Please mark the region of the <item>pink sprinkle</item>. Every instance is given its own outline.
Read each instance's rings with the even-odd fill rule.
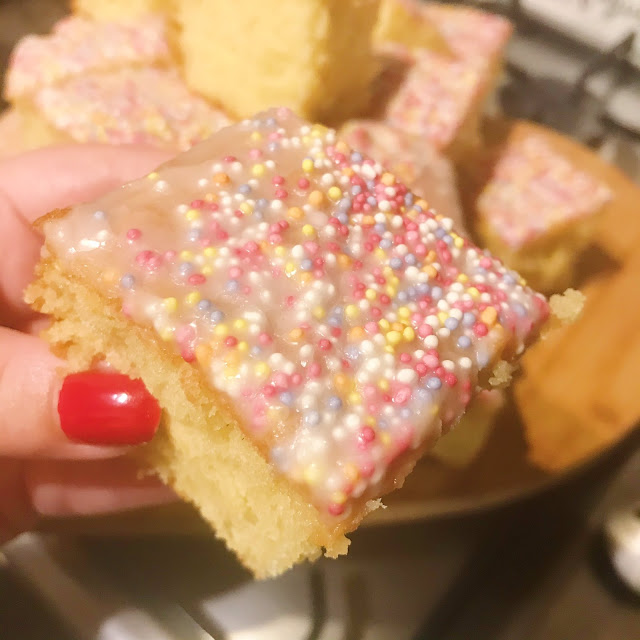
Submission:
[[[404,364],[411,362],[411,355],[407,353],[402,353],[399,358],[401,362],[406,363]]]
[[[263,332],[263,333],[259,334],[258,339],[259,342],[261,346],[265,346],[271,344],[272,340],[271,336],[269,334]]]
[[[397,404],[405,404],[410,399],[411,395],[411,391],[409,387],[402,387],[397,390],[393,397],[393,402]]]
[[[473,327],[473,330],[476,336],[481,337],[485,337],[488,333],[488,329],[487,325],[481,322],[477,322]]]
[[[372,461],[367,461],[360,463],[359,469],[360,475],[364,478],[370,478],[373,474],[375,470],[375,466]]]
[[[237,346],[238,342],[237,338],[234,336],[227,336],[224,341],[226,346],[232,348],[236,346]]]
[[[254,255],[258,253],[260,248],[258,244],[254,241],[247,241],[243,247],[243,250],[250,255]]]
[[[491,259],[487,257],[483,257],[482,259],[481,257],[479,264],[481,268],[486,269],[490,269],[493,265],[493,264]]]
[[[126,236],[128,240],[132,242],[140,238],[142,234],[140,230],[136,228],[133,228],[128,230]]]
[[[287,198],[288,196],[288,192],[284,189],[276,189],[275,192],[275,197],[278,199],[283,200]]]
[[[328,512],[333,516],[339,516],[343,514],[344,512],[344,505],[333,503],[331,503],[328,507]]]
[[[201,285],[205,283],[206,281],[206,277],[202,274],[192,274],[188,279],[188,283],[195,286]]]
[[[226,163],[232,163],[237,161],[237,159],[235,156],[229,155],[227,156],[225,156],[223,160]]]
[[[136,255],[135,259],[138,264],[142,266],[143,265],[152,257],[153,254],[154,253],[148,250],[145,250],[140,252]]]
[[[309,376],[313,378],[318,378],[321,374],[321,368],[320,364],[314,362],[309,365]]]
[[[189,204],[190,208],[195,209],[200,209],[204,207],[205,205],[205,201],[201,199],[195,199]]]
[[[427,374],[428,370],[428,368],[426,364],[422,362],[420,362],[415,366],[415,370],[419,377],[423,377]]]
[[[301,189],[305,190],[309,188],[310,184],[310,183],[308,179],[303,177],[298,180],[298,187]]]
[[[433,328],[429,325],[425,323],[425,324],[420,325],[418,329],[418,335],[422,338],[424,338],[433,334]]]
[[[272,178],[272,183],[276,186],[280,186],[284,184],[285,183],[285,179],[282,175],[277,175]]]
[[[371,334],[375,334],[379,333],[379,328],[377,323],[375,322],[367,322],[364,327],[367,332]]]
[[[172,261],[175,257],[176,256],[176,252],[172,250],[169,250],[164,253],[164,259],[168,262]]]
[[[331,343],[328,339],[324,338],[319,340],[318,345],[319,348],[324,351],[328,351],[332,348],[332,344]]]
[[[457,377],[454,373],[450,372],[449,372],[444,376],[445,382],[448,386],[452,387],[456,386],[456,385],[458,381]]]
[[[243,271],[240,267],[236,266],[234,266],[229,269],[228,274],[230,278],[235,279],[236,279],[243,275]]]
[[[263,154],[261,150],[256,148],[254,148],[249,150],[249,157],[252,159],[257,159],[261,158]]]
[[[181,355],[184,360],[189,363],[193,362],[195,360],[195,356],[194,352],[191,348],[187,347],[186,347],[181,350]]]
[[[294,386],[299,386],[302,382],[302,377],[300,373],[294,373],[291,377],[291,385]]]
[[[271,397],[275,395],[276,391],[275,387],[270,385],[266,385],[263,389],[263,395],[267,397]]]
[[[424,356],[423,361],[426,366],[431,369],[435,369],[439,364],[439,360],[437,356],[432,354],[428,354]]]
[[[359,437],[359,441],[366,443],[370,443],[375,439],[376,435],[374,430],[370,426],[366,425],[360,430]]]
[[[273,377],[273,383],[275,387],[282,389],[289,389],[289,380],[287,375],[283,372],[276,372]]]

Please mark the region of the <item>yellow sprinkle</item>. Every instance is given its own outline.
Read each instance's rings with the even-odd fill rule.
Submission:
[[[313,309],[312,313],[315,318],[319,320],[322,320],[326,315],[326,311],[323,307],[319,306],[317,306]]]
[[[350,152],[350,148],[349,147],[343,140],[338,140],[340,141],[336,142],[335,148],[337,152],[345,154]]]
[[[353,392],[349,393],[347,398],[349,403],[352,405],[357,405],[361,404],[362,400],[362,399],[361,395],[357,392]]]
[[[362,221],[362,225],[365,226],[371,226],[375,224],[375,219],[373,215],[368,214],[363,216]]]
[[[295,264],[291,262],[287,262],[285,266],[285,273],[288,275],[294,274],[296,270],[296,266]]]
[[[425,258],[426,263],[427,262],[433,262],[437,259],[437,255],[435,251],[434,250],[430,250]]]
[[[207,193],[206,195],[205,193],[204,200],[207,202],[216,202],[217,200],[217,195],[212,193]]]
[[[378,325],[383,331],[385,331],[389,330],[391,326],[389,322],[386,318],[383,318],[379,320]]]
[[[324,194],[318,190],[314,190],[309,194],[308,199],[309,204],[313,206],[318,207],[322,205],[324,201]]]
[[[278,245],[277,247],[276,245],[274,252],[277,257],[282,257],[286,254],[286,250],[284,246],[280,245]]]
[[[235,366],[228,365],[225,367],[225,371],[224,373],[226,378],[229,379],[233,378],[237,376],[239,372],[237,367]]]
[[[156,171],[149,173],[147,176],[147,178],[151,180],[155,180],[157,179],[159,175]]]
[[[345,503],[347,499],[347,495],[343,492],[341,491],[337,491],[332,494],[331,499],[333,503],[338,504],[343,504]]]
[[[344,167],[342,170],[342,174],[349,177],[351,177],[356,174],[355,173],[352,167]]]
[[[234,320],[233,325],[234,329],[241,331],[242,331],[246,329],[248,324],[246,320],[243,318],[238,318]]]
[[[467,283],[469,279],[467,275],[463,273],[460,273],[457,278],[458,282],[463,283]]]
[[[242,202],[238,207],[240,211],[246,215],[250,215],[253,211],[253,209],[252,205],[247,202]]]
[[[345,254],[339,254],[337,260],[338,264],[341,268],[346,269],[350,267],[352,263],[352,259],[348,256]]]
[[[318,483],[320,479],[320,475],[321,475],[317,466],[312,464],[305,468],[303,475],[305,482],[310,485],[314,485]]]
[[[366,425],[371,426],[373,426],[372,427],[376,425],[377,421],[375,417],[371,415],[370,415],[366,417],[364,421]]]
[[[352,383],[346,375],[342,373],[339,373],[334,376],[334,384],[337,390],[341,393],[346,393],[350,392],[352,387]]]
[[[195,348],[195,355],[198,362],[204,366],[208,366],[211,360],[213,352],[211,347],[207,344],[203,343],[199,343]]]
[[[393,331],[389,331],[386,335],[387,342],[392,345],[396,345],[400,343],[402,339],[402,335],[399,331],[391,330]]]
[[[411,313],[410,309],[407,307],[400,307],[397,313],[400,318],[404,320],[408,319],[410,317]]]
[[[375,300],[377,296],[377,292],[375,290],[371,289],[367,289],[365,292],[365,298],[370,301],[374,301]]]
[[[423,268],[423,272],[425,272],[429,277],[430,278],[436,278],[438,274],[438,273],[437,269],[433,266],[429,264],[428,264]]]
[[[437,316],[441,324],[445,324],[444,323],[449,316],[448,315],[446,312],[441,311],[439,312],[438,312]]]
[[[203,251],[203,255],[208,258],[215,257],[217,253],[217,250],[213,247],[206,247]]]
[[[454,239],[454,246],[457,248],[462,248],[464,245],[464,240],[462,237],[458,236]]]
[[[180,259],[185,261],[189,261],[193,259],[194,255],[191,251],[187,250],[182,250],[179,255]]]
[[[204,265],[201,269],[202,274],[206,276],[211,275],[213,272],[213,268],[209,265]]]
[[[288,216],[293,219],[296,220],[300,220],[304,218],[304,212],[301,208],[297,207],[291,207],[288,211]]]
[[[415,338],[415,332],[413,328],[409,326],[403,330],[403,338],[408,342],[412,342]]]
[[[311,144],[311,137],[307,135],[306,135],[302,137],[302,142],[304,146],[309,147]]]
[[[266,378],[269,374],[271,370],[269,366],[266,362],[258,362],[254,367],[254,371],[255,375],[261,378]]]
[[[161,339],[166,342],[172,340],[173,336],[173,330],[170,328],[166,328],[162,330],[161,329],[160,335]]]
[[[426,200],[422,199],[420,199],[415,202],[415,205],[420,207],[424,210],[428,209],[430,208],[429,204]]]
[[[343,471],[346,479],[350,482],[356,482],[359,478],[360,474],[358,469],[353,463],[349,463],[344,466]]]
[[[481,314],[480,319],[486,324],[490,327],[494,325],[497,319],[497,310],[493,307],[487,307]]]
[[[249,348],[248,342],[244,341],[240,341],[236,346],[236,348],[239,352],[244,353],[248,352]]]
[[[262,164],[254,164],[252,168],[252,175],[255,177],[260,177],[264,176],[265,172],[265,166]]]
[[[322,137],[327,134],[328,130],[328,128],[320,124],[314,124],[311,130],[311,135],[313,138],[317,138]]]
[[[383,173],[383,174],[380,179],[382,183],[386,186],[391,186],[396,183],[395,182],[395,176],[388,172]]]
[[[391,285],[387,285],[385,288],[385,292],[389,297],[394,298],[396,294],[396,290],[397,291],[395,287]]]
[[[384,350],[386,353],[395,354],[395,347],[388,344],[384,347]]]
[[[296,342],[300,341],[304,337],[304,333],[302,329],[298,328],[295,328],[289,332],[289,338],[292,342]]]
[[[327,195],[332,201],[336,201],[340,199],[342,195],[342,191],[339,187],[335,186],[333,186],[328,189]]]
[[[345,307],[345,314],[349,319],[353,319],[357,317],[360,313],[359,307],[353,304],[350,304]]]
[[[393,331],[402,332],[402,331],[406,325],[400,321],[396,321],[391,324],[391,328]]]
[[[390,387],[390,383],[387,379],[383,378],[384,379],[379,380],[378,385],[379,388],[383,391],[388,391]]]
[[[366,335],[364,329],[361,327],[357,326],[352,328],[349,332],[349,339],[353,341],[358,341],[363,339]]]
[[[382,431],[381,431],[379,435],[380,440],[384,446],[388,446],[390,444],[391,440],[390,434],[386,432]]]
[[[309,224],[305,224],[302,228],[302,232],[305,236],[310,237],[311,237],[315,236],[316,232],[313,226]]]
[[[475,298],[479,297],[480,293],[475,287],[471,287],[468,289],[468,293],[473,297],[471,298]]]
[[[216,173],[213,177],[213,181],[217,184],[223,185],[227,184],[231,181],[230,180],[229,176],[225,173]]]
[[[188,221],[192,221],[196,220],[200,217],[200,213],[197,210],[193,209],[189,209],[185,214],[185,216]]]
[[[298,273],[298,276],[300,280],[303,284],[309,284],[313,279],[313,275],[308,272],[303,272],[305,271]]]
[[[163,304],[166,310],[170,312],[175,312],[177,309],[178,304],[177,303],[177,299],[174,297],[168,297],[163,300]]]
[[[309,158],[305,158],[302,163],[302,170],[306,173],[310,173],[312,172],[314,168],[314,164],[313,160]]]
[[[430,413],[431,411],[432,416],[437,416],[440,410],[440,409],[439,405],[435,404],[431,406]]]
[[[201,299],[201,294],[197,291],[191,291],[185,298],[185,302],[190,306],[192,306],[198,303]]]
[[[253,131],[250,137],[252,141],[258,141],[262,140],[263,136],[262,135],[259,131]]]
[[[214,333],[217,337],[219,337],[223,338],[227,336],[229,332],[229,330],[226,324],[222,323],[221,323],[215,326]]]
[[[386,254],[384,250],[382,248],[378,247],[373,252],[375,257],[381,260],[385,259]]]

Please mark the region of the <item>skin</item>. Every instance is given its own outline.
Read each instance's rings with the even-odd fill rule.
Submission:
[[[139,479],[135,468],[124,456],[128,449],[85,445],[68,442],[60,428],[56,405],[62,380],[58,372],[61,362],[53,356],[37,334],[48,322],[23,303],[23,291],[32,278],[43,238],[30,225],[35,219],[53,209],[93,199],[125,182],[145,174],[167,159],[166,154],[155,150],[85,145],[37,150],[0,162],[0,545],[21,532],[34,528],[42,516],[73,516],[105,513],[166,502],[175,498],[171,491],[152,478]]]

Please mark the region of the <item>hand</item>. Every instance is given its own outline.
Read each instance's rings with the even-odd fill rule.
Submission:
[[[48,321],[23,303],[23,291],[32,278],[42,240],[31,224],[36,218],[53,209],[91,199],[127,181],[145,174],[167,158],[159,151],[89,145],[39,150],[0,162],[0,543],[34,526],[39,516],[59,516],[101,513],[171,500],[174,495],[155,478],[139,479],[134,465],[125,456],[127,447],[86,445],[70,441],[63,433],[72,434],[76,440],[101,444],[131,444],[131,438],[114,436],[100,410],[110,390],[134,385],[138,404],[142,403],[144,417],[136,432],[141,440],[148,439],[157,426],[159,411],[157,405],[140,382],[134,383],[123,376],[106,377],[88,373],[62,380],[58,372],[62,364],[37,335]],[[111,424],[117,426],[137,415],[125,407],[121,414],[111,415]]]

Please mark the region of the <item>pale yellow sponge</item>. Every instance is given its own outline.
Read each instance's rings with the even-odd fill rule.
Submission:
[[[281,0],[275,4],[255,0],[182,0],[177,7],[176,19],[181,33],[180,39],[186,80],[190,88],[221,104],[227,111],[239,117],[246,117],[259,110],[275,106],[288,106],[304,117],[327,122],[335,122],[360,112],[368,103],[370,86],[377,70],[377,63],[372,51],[372,33],[377,19],[379,0]]]
[[[120,20],[134,18],[152,13],[162,13],[166,15],[171,15],[174,7],[174,0],[73,0],[72,4],[72,8],[75,13],[82,15],[101,21]]]

